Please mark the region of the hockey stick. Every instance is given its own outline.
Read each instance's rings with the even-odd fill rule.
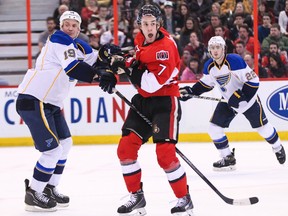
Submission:
[[[258,203],[259,199],[257,197],[253,197],[241,199],[232,199],[225,196],[202,174],[193,164],[176,146],[176,151],[179,156],[199,175],[212,189],[212,190],[220,196],[222,200],[226,202],[227,204],[236,205],[252,205]],[[122,100],[146,122],[152,127],[152,125],[151,121],[136,108],[127,98],[116,89],[114,89],[114,93],[118,95]]]
[[[227,102],[227,100],[219,98],[216,98],[207,96],[193,95],[189,94],[185,94],[181,96],[189,96],[187,97],[202,99],[215,101],[228,103]]]

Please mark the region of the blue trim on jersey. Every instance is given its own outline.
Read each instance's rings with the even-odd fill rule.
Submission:
[[[83,54],[89,54],[93,52],[93,50],[91,46],[89,44],[82,40],[78,38],[77,38],[74,40],[77,45],[77,46],[81,51]]]
[[[53,173],[54,172],[54,168],[47,168],[43,166],[37,161],[36,168],[40,171],[44,172],[45,173]]]
[[[78,60],[75,60],[69,64],[65,69],[64,67],[65,72],[67,73],[75,67],[79,62]]]
[[[210,65],[214,63],[214,62],[212,58],[211,58],[207,60],[204,65],[203,73],[207,75],[209,75],[209,68],[212,66]]]
[[[73,44],[76,49],[77,47],[77,46],[73,39],[67,34],[62,31],[59,30],[55,32],[55,33],[51,35],[50,40],[52,43],[56,43],[69,46],[71,44]]]
[[[232,71],[238,70],[241,69],[245,69],[247,66],[246,62],[244,60],[240,55],[236,54],[227,54],[226,58],[226,62],[227,61],[229,65],[228,65]]]

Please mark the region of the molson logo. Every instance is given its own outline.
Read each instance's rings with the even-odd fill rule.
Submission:
[[[267,102],[267,106],[271,113],[280,118],[288,121],[288,86],[283,86],[283,87],[276,90],[268,97]]]

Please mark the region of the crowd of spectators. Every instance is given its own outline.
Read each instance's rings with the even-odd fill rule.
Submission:
[[[144,4],[157,4],[160,8],[163,14],[163,25],[174,39],[178,45],[181,61],[179,77],[180,80],[197,80],[201,78],[203,64],[209,57],[207,46],[209,39],[213,36],[217,35],[221,36],[225,39],[228,53],[236,53],[242,56],[249,66],[254,69],[254,45],[258,42],[258,70],[260,78],[277,78],[288,77],[288,60],[287,56],[288,46],[288,0],[274,0],[272,1],[258,0],[258,38],[254,38],[253,23],[253,0],[176,0],[172,1],[160,0],[118,0],[118,45],[122,47],[134,46],[133,41],[136,34],[140,31],[137,24],[137,15],[140,7]],[[106,43],[114,43],[114,21],[112,0],[60,0],[53,14],[47,18],[47,31],[44,32],[39,39],[39,49],[43,46],[44,41],[53,30],[59,28],[59,18],[64,11],[71,10],[77,11],[82,16],[82,31],[80,37],[88,42],[95,49]]]

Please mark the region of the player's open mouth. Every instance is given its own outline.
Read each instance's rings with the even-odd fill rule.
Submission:
[[[153,34],[151,33],[147,35],[149,36],[147,37],[152,38],[153,36]]]

